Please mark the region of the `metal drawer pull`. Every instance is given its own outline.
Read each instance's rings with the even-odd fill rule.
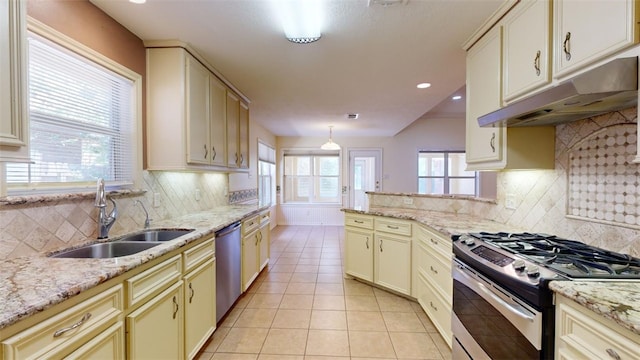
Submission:
[[[567,31],[565,39],[563,43],[563,50],[566,55],[566,60],[569,61],[570,61],[571,57],[570,48],[570,43],[571,33]]]
[[[189,303],[192,303],[192,300],[195,294],[195,292],[192,286],[192,283],[189,283],[189,288],[191,292],[189,299]]]
[[[438,311],[437,307],[433,305],[434,304],[430,301],[429,303],[432,308],[436,311]]]
[[[366,248],[369,249],[369,237],[366,237]]]
[[[430,242],[434,244],[434,245],[438,245],[438,241],[435,240],[431,238],[430,239],[429,238]]]
[[[396,230],[400,228],[398,226],[394,226],[388,225],[386,226],[391,229],[396,229]]]
[[[541,72],[540,69],[540,59],[541,53],[539,49],[536,54],[536,56],[534,60],[534,67],[537,76],[540,76]]]
[[[79,321],[70,326],[69,327],[58,330],[53,334],[53,337],[58,337],[62,335],[67,332],[77,328],[83,325],[86,321],[90,319],[92,315],[91,313],[86,313]]]
[[[607,354],[612,358],[616,360],[621,360],[621,358],[618,353],[614,350],[610,348],[606,349]]]
[[[175,306],[175,308],[173,314],[173,319],[177,319],[176,318],[179,308],[179,304],[178,304],[176,296],[174,294],[173,299],[173,303]]]
[[[436,274],[438,274],[438,271],[437,270],[432,267],[434,266],[430,266],[430,270]]]
[[[362,224],[364,223],[364,221],[358,220],[353,220],[355,223]]]

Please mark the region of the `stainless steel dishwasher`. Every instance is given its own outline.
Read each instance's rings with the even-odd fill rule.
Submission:
[[[238,222],[224,228],[215,233],[216,269],[216,321],[218,322],[224,316],[241,294],[241,241],[240,228],[241,224]]]

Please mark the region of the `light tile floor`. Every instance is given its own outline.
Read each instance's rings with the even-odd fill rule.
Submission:
[[[450,350],[419,305],[415,302],[357,281],[343,278],[342,270],[343,228],[339,226],[278,226],[271,232],[271,257],[269,265],[230,311],[199,355],[199,360],[220,359],[305,359],[309,360],[348,359],[451,359]]]

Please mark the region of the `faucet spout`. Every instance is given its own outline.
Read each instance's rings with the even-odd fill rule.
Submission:
[[[134,205],[140,205],[142,208],[144,212],[146,217],[144,225],[144,228],[147,229],[150,227],[150,221],[153,220],[149,218],[149,214],[146,209],[146,208],[143,203],[139,200],[135,200],[134,203]]]
[[[107,215],[107,206],[106,202],[107,198],[104,185],[104,180],[99,178],[98,182],[95,206],[99,208],[98,221],[98,239],[103,239],[108,237],[108,232],[115,222],[117,218],[118,212],[116,203],[113,199],[109,198],[107,199],[112,203],[113,207],[111,212]]]

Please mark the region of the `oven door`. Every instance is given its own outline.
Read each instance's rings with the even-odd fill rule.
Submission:
[[[452,268],[453,280],[453,303],[452,326],[454,345],[452,351],[453,359],[506,359],[540,359],[542,355],[542,313],[531,307],[510,294],[502,288],[457,259],[454,259]]]

